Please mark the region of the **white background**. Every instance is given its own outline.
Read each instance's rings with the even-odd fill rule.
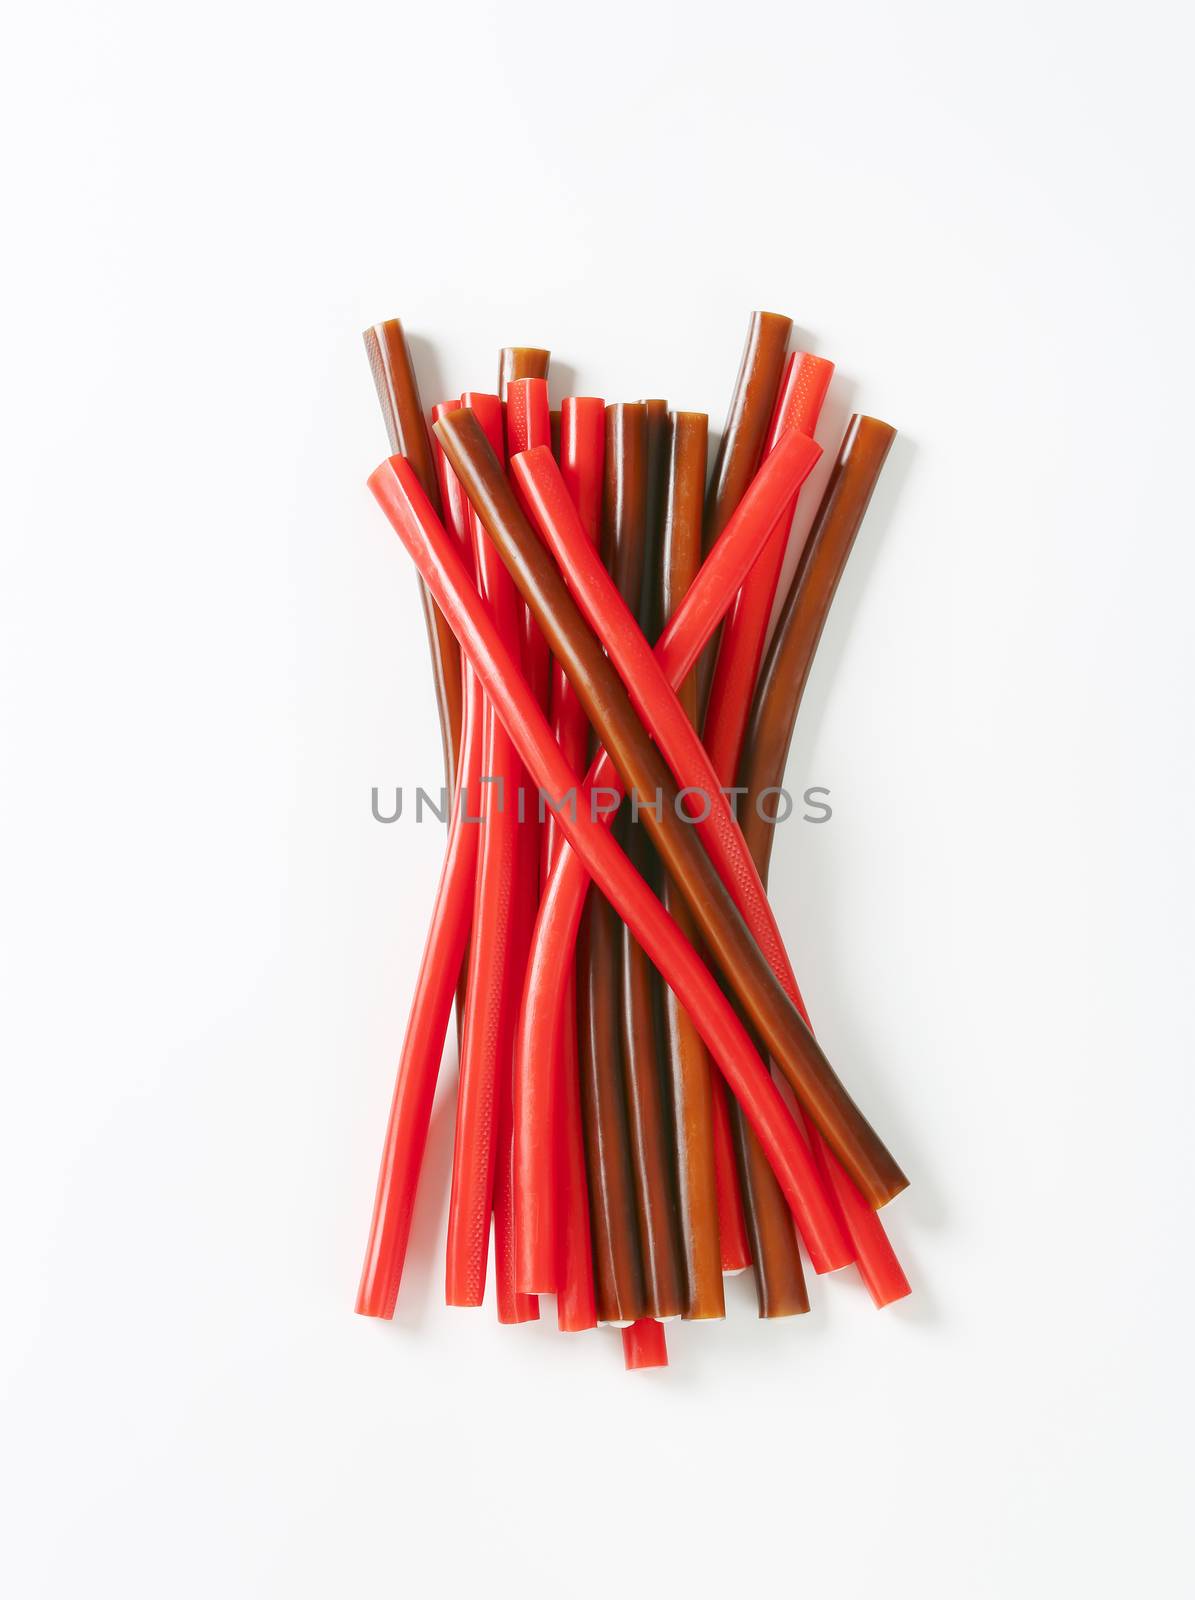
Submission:
[[[1189,35],[1178,4],[827,5],[85,5],[26,7],[7,45],[0,108],[7,157],[3,558],[5,1103],[0,1161],[6,1485],[0,1587],[15,1597],[328,1597],[351,1593],[790,1594],[921,1597],[1190,1595],[1179,1532],[1190,1421],[1191,702]],[[386,448],[359,331],[397,313],[413,333],[425,396],[491,385],[502,342],[548,344],[569,387],[620,399],[656,393],[721,420],[752,307],[791,312],[801,342],[839,362],[824,442],[856,406],[894,422],[901,435],[837,600],[802,717],[789,779],[832,789],[831,825],[791,825],[777,846],[776,901],[828,1051],[911,1173],[912,1188],[888,1213],[917,1293],[881,1315],[847,1274],[816,1284],[809,1318],[761,1325],[741,1279],[726,1324],[676,1329],[667,1373],[624,1375],[615,1335],[562,1336],[440,1306],[453,1064],[448,1064],[397,1321],[366,1323],[351,1312],[393,1069],[438,865],[439,830],[371,821],[369,788],[436,779],[439,758],[416,584],[363,483]]]

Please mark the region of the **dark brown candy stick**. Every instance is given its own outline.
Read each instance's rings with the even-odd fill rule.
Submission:
[[[781,378],[792,325],[792,319],[774,312],[753,312],[748,333],[707,493],[704,521],[704,549],[707,555],[740,503],[759,465]],[[718,633],[707,646],[697,667],[698,703],[703,718],[716,654]]]
[[[618,1021],[620,920],[595,885],[590,887],[577,948],[578,1026],[582,1108],[593,1245],[593,1264],[596,1316],[603,1322],[630,1322],[646,1314],[646,1306]]]
[[[624,924],[620,930],[621,977],[620,998],[621,1041],[647,1311],[654,1317],[680,1316],[686,1308],[672,1162],[671,1110],[666,1093],[657,1027],[655,974],[651,962]],[[607,406],[602,545],[609,551],[609,571],[630,609],[640,618],[650,604],[655,589],[649,578],[655,531],[649,516],[649,482],[653,469],[658,477],[661,429],[667,407],[661,402]],[[616,824],[621,842],[640,873],[655,886],[660,872],[646,831],[632,817],[626,801]]]
[[[718,1221],[712,1118],[713,1069],[699,1033],[671,990],[664,985],[662,1015],[665,1056],[671,1080],[677,1192],[687,1291],[687,1318],[718,1318],[725,1313]],[[704,413],[673,412],[668,418],[665,488],[660,555],[660,622],[667,622],[693,582],[702,560],[702,505],[706,473],[708,424]],[[700,937],[689,909],[671,881],[665,876],[662,901],[691,944]],[[677,692],[691,721],[696,718],[696,687],[692,674]]]

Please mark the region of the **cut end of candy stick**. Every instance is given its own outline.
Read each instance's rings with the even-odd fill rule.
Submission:
[[[499,393],[504,402],[507,397],[507,390],[510,383],[522,378],[547,379],[550,362],[550,351],[537,347],[503,347],[500,352],[499,369]]]
[[[660,1321],[649,1318],[638,1320],[625,1329],[622,1335],[625,1367],[627,1371],[669,1366],[665,1333]]]
[[[834,364],[830,360],[803,352],[792,352],[788,357],[770,424],[766,449],[773,449],[782,431],[791,427],[812,436],[815,430],[828,387],[834,372]]]

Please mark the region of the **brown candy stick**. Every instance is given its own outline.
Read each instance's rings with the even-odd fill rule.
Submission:
[[[387,430],[391,453],[406,455],[438,514],[442,509],[429,436],[407,343],[400,320],[390,319],[364,330],[363,339]],[[462,671],[459,647],[452,632],[421,579],[420,584],[442,740],[447,788],[454,789],[462,719]]]
[[[704,528],[704,549],[707,555],[742,499],[758,467],[781,378],[792,325],[792,319],[774,312],[753,312],[748,333],[707,493]],[[720,634],[720,629],[703,653],[697,669],[699,707],[703,718]]]
[[[593,1247],[593,1265],[596,1316],[602,1322],[630,1322],[647,1314],[618,1021],[620,919],[596,887],[591,885],[582,921],[576,956],[581,1094]]]
[[[748,335],[707,495],[704,532],[705,547],[708,551],[741,501],[758,466],[776,398],[792,326],[791,318],[771,312],[754,312],[751,319]]]
[[[550,364],[550,351],[535,347],[503,347],[500,352],[498,391],[501,401],[506,402],[508,385],[515,380],[526,378],[547,378]]]
[[[801,1100],[871,1205],[880,1206],[906,1186],[908,1180],[846,1091],[767,962],[690,824],[679,820],[677,786],[667,765],[639,720],[624,685],[578,609],[550,555],[527,522],[475,415],[457,410],[438,421],[435,429],[471,502],[575,688],[589,718],[612,757],[629,792],[637,789],[643,802],[640,813],[668,871],[691,906],[707,950]]]
[[[770,1319],[809,1312],[810,1307],[792,1214],[756,1136],[737,1102],[730,1096],[730,1115],[755,1280],[759,1317]],[[760,1054],[766,1057],[766,1050],[747,1018],[743,1019]]]
[[[647,1306],[633,1162],[621,1025],[621,920],[595,886],[589,887],[577,957],[583,1114],[594,1251],[595,1301],[599,1321],[627,1321],[646,1315]],[[608,569],[613,559],[613,520],[603,515],[599,535],[601,556]]]
[[[671,1157],[671,1110],[666,1097],[657,1029],[655,972],[651,962],[624,924],[620,930],[621,979],[620,994],[621,1040],[647,1311],[654,1317],[680,1316],[686,1307]],[[660,475],[659,460],[665,402],[607,406],[602,545],[609,550],[611,574],[629,608],[640,618],[648,608],[655,586],[648,581],[656,527],[649,517],[649,480]],[[629,803],[625,803],[616,824],[621,842],[641,874],[655,886],[660,872],[646,831],[632,819]]]
[[[700,1035],[670,989],[663,984],[662,1020],[666,1062],[670,1073],[678,1205],[687,1290],[687,1318],[718,1318],[726,1314],[719,1239],[712,1119],[713,1068]],[[702,560],[702,504],[706,471],[708,422],[703,413],[675,412],[669,415],[667,430],[668,457],[660,555],[660,623],[667,622],[694,580]],[[664,877],[662,901],[691,944],[700,938],[688,907],[669,878]],[[696,686],[691,674],[677,693],[691,721],[696,719]]]

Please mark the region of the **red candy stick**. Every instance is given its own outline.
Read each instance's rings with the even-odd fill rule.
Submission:
[[[535,1252],[555,1250],[557,1265],[557,1316],[561,1331],[578,1331],[595,1325],[592,1245],[580,1092],[575,983],[567,984],[555,1051],[560,1092],[556,1203],[545,1215],[545,1238],[537,1242],[525,1227],[516,1229],[516,1245],[528,1249],[528,1258],[518,1257],[518,1281],[526,1288],[539,1278],[541,1263]],[[600,519],[605,441],[604,400],[589,397],[566,397],[560,415],[559,452],[561,471],[588,538],[596,544]],[[552,663],[550,704],[553,732],[571,770],[585,767],[590,726],[571,683],[557,662]],[[549,868],[563,841],[550,816],[544,832],[544,865]]]
[[[483,713],[480,687],[469,664],[463,663],[461,748],[444,862],[401,1053],[379,1175],[369,1240],[355,1309],[362,1315],[391,1318],[396,1304],[452,1000],[459,979],[472,917],[479,842],[478,827],[461,821],[476,800],[481,758]],[[470,571],[474,560],[468,540],[469,508],[459,483],[433,435],[433,453],[442,496],[460,550]],[[434,416],[452,407],[435,407]]]
[[[512,930],[519,843],[517,792],[522,783],[522,768],[508,735],[488,698],[485,708],[476,830],[480,833],[450,1200],[446,1265],[446,1298],[449,1305],[474,1306],[482,1304],[487,1270],[490,1224],[502,1147],[503,1079],[508,1075],[522,968]],[[509,648],[520,649],[522,606],[510,576],[476,518],[470,513],[477,572],[496,628]],[[462,403],[476,412],[495,450],[502,451],[502,412],[497,395],[466,394]],[[499,1270],[499,1318],[526,1320],[512,1304],[502,1305],[502,1276]]]
[[[513,1047],[504,1053],[501,1081],[499,1142],[494,1200],[495,1254],[500,1322],[524,1321],[538,1314],[534,1297],[519,1293],[514,1221],[513,1082]],[[538,903],[542,836],[535,791],[529,787],[518,814],[516,875],[513,886],[507,973],[508,1003],[517,1015],[526,957]],[[511,378],[504,386],[502,395],[508,453],[538,445],[550,446],[551,428],[546,377]],[[522,633],[522,666],[541,706],[547,706],[550,659],[547,643],[531,612],[519,599]],[[555,1292],[559,1286],[556,1268],[538,1286],[545,1292]],[[558,1144],[559,1129],[552,1129],[550,1137]]]

